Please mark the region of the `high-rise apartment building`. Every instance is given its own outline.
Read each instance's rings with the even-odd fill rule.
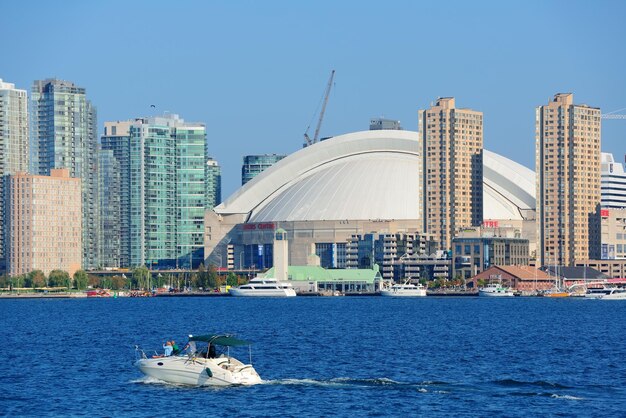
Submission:
[[[0,78],[0,271],[5,271],[5,244],[5,213],[4,208],[5,198],[4,194],[5,176],[28,170],[29,152],[28,112],[27,95],[26,90],[16,89],[14,84],[4,82]]]
[[[402,130],[401,126],[400,121],[396,120],[381,118],[372,118],[370,121],[370,125],[369,130]]]
[[[71,276],[81,267],[82,249],[81,213],[82,203],[81,181],[77,178],[71,178],[68,169],[51,169],[50,176],[32,175],[20,172],[9,176],[7,183],[7,265],[8,271],[11,276],[26,274],[36,269],[41,270],[47,275],[54,269],[66,270]]]
[[[482,191],[483,173],[482,155],[483,145],[483,112],[468,109],[456,108],[454,98],[439,98],[428,110],[419,110],[419,151],[422,157],[422,165],[420,169],[420,205],[423,222],[423,232],[433,234],[444,250],[451,249],[451,240],[460,229],[480,225],[483,219],[483,195]]]
[[[99,260],[102,267],[111,267],[118,268],[123,266],[127,268],[128,264],[121,265],[121,237],[122,235],[120,217],[122,210],[120,202],[122,197],[120,164],[114,155],[114,150],[100,150],[99,155],[99,172],[100,212],[99,216],[101,233],[99,246],[100,254]]]
[[[117,226],[111,231],[102,231],[103,240],[116,240],[111,235],[119,232],[119,260],[118,262],[121,267],[133,267],[130,260],[130,215],[131,211],[130,196],[130,127],[134,121],[130,120],[128,121],[104,122],[104,134],[101,138],[101,147],[103,151],[112,151],[114,157],[117,163],[119,172],[119,212],[117,215]],[[110,221],[115,221],[115,216],[111,213]],[[107,193],[105,184],[103,193]],[[142,123],[140,118],[137,123]],[[107,266],[104,262],[102,266]]]
[[[206,208],[211,209],[221,203],[221,169],[217,161],[212,158],[209,158],[206,163],[206,202]]]
[[[49,175],[52,169],[68,168],[71,177],[80,178],[82,187],[82,247],[83,257],[82,264],[85,269],[95,268],[99,266],[98,254],[99,233],[98,176],[97,132],[96,109],[86,97],[85,89],[71,82],[54,79],[34,81],[31,97],[31,171],[40,175]]]
[[[601,206],[605,208],[626,209],[626,174],[622,163],[615,161],[612,153],[601,153]]]
[[[537,262],[541,265],[573,266],[576,260],[599,258],[600,244],[600,167],[601,121],[600,109],[584,105],[574,105],[572,93],[556,94],[550,104],[536,107],[536,162],[537,184]]]
[[[130,233],[130,266],[146,265],[150,267],[195,267],[203,261],[204,212],[206,201],[205,171],[206,159],[205,150],[206,130],[204,125],[196,123],[187,123],[177,115],[169,114],[165,116],[134,120],[130,125],[129,132],[130,136],[129,149],[130,173],[129,181]]]
[[[242,185],[244,185],[262,172],[276,163],[285,157],[285,155],[269,154],[265,154],[263,155],[248,155],[243,157],[242,174]]]

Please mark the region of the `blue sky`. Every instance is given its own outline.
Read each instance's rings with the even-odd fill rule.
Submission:
[[[574,92],[575,103],[585,103],[609,112],[626,107],[626,24],[626,2],[610,1],[444,1],[307,1],[64,1],[48,2],[0,0],[0,78],[29,90],[33,80],[54,77],[70,80],[87,89],[89,99],[97,106],[100,131],[104,121],[126,119],[155,114],[155,110],[178,113],[188,121],[206,122],[209,148],[222,167],[224,199],[239,186],[242,155],[261,153],[291,153],[301,147],[303,134],[316,111],[332,68],[337,72],[321,132],[321,137],[368,129],[369,118],[379,116],[401,120],[404,129],[417,130],[417,112],[441,96],[456,96],[457,106],[484,111],[484,147],[534,169],[534,108],[547,103],[556,92]],[[613,152],[621,162],[626,151],[626,121],[603,121],[602,151]]]

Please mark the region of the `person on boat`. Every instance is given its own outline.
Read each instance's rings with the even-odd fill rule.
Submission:
[[[208,358],[215,358],[217,357],[216,352],[215,345],[211,344],[209,344],[208,354]]]
[[[174,340],[171,341],[172,347],[172,355],[177,355],[180,351],[179,347]]]
[[[196,342],[194,341],[189,341],[185,346],[183,349],[183,350],[187,350],[187,353],[191,355],[195,354],[196,352]]]
[[[172,345],[170,341],[167,341],[165,345],[163,345],[164,351],[164,356],[167,357],[172,355],[173,350]]]

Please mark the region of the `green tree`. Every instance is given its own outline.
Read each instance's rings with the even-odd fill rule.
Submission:
[[[216,268],[214,265],[211,265],[209,269],[208,274],[207,287],[212,288],[216,288],[220,286],[221,286],[221,281]]]
[[[144,289],[148,288],[151,274],[147,267],[143,266],[139,266],[133,270],[132,277],[134,287],[138,289]]]
[[[0,288],[8,288],[10,285],[10,280],[8,275],[6,274],[2,274],[4,275],[0,275]]]
[[[238,276],[233,272],[229,272],[226,279],[226,284],[233,287],[238,285]]]
[[[69,273],[65,271],[61,270],[52,270],[49,275],[49,285],[55,287],[66,287],[69,289],[71,286],[71,279]]]
[[[115,290],[119,290],[123,289],[127,286],[128,282],[128,279],[119,275],[116,275],[111,278],[111,289]]]
[[[46,278],[44,273],[40,270],[34,270],[29,273],[28,274],[28,280],[30,287],[35,288],[44,287],[46,283]]]
[[[101,283],[101,281],[100,277],[97,276],[92,274],[89,274],[88,277],[88,286],[90,286],[93,288],[99,288]]]
[[[75,285],[78,290],[82,290],[86,288],[89,280],[87,273],[83,270],[82,269],[75,272],[73,277]]]

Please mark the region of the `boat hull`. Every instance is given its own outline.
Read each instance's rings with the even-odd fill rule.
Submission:
[[[401,290],[397,291],[393,290],[381,290],[380,293],[381,296],[390,297],[424,297],[427,295],[425,289],[420,289],[418,290]]]
[[[284,289],[244,289],[232,288],[228,291],[232,296],[243,297],[295,297],[296,293],[294,289],[290,288]]]
[[[140,359],[134,364],[146,375],[169,383],[198,386],[219,386],[242,385],[252,385],[262,383],[262,380],[251,365],[245,365],[233,358],[229,359],[225,357],[215,359],[193,358],[186,356],[173,356],[160,358]]]
[[[496,292],[494,292],[479,290],[479,296],[484,297],[512,297],[514,296],[514,292],[510,291]]]

